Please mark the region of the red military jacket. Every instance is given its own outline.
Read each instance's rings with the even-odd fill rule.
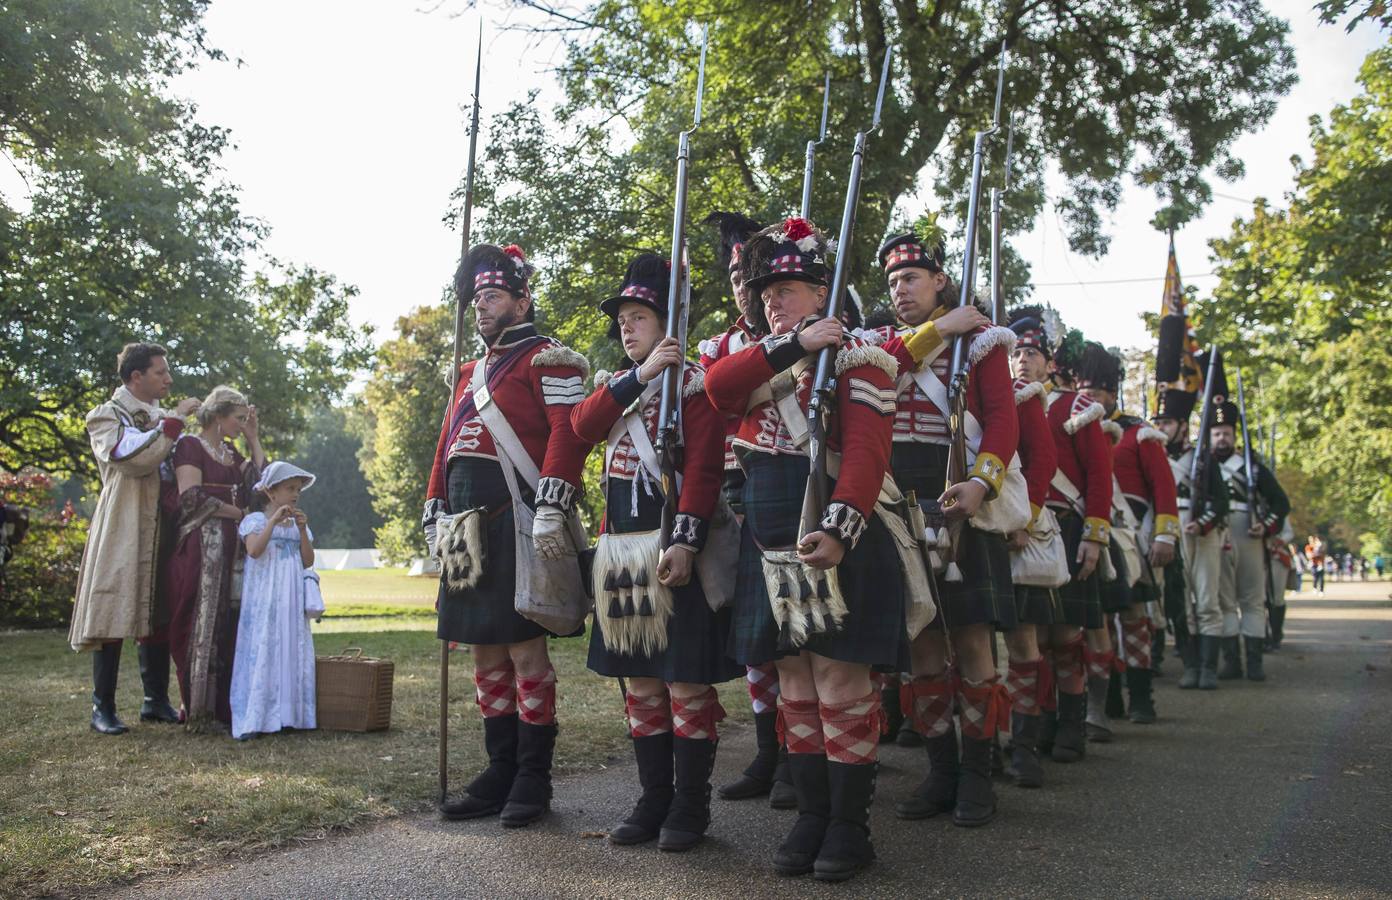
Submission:
[[[716,361],[742,349],[757,340],[756,333],[752,327],[741,314],[734,324],[722,334],[699,343],[700,363],[703,368],[708,370]],[[724,450],[724,470],[735,470],[740,467],[733,449],[733,438],[738,431],[740,422],[740,417],[730,416],[724,418],[725,433]]]
[[[1063,474],[1081,494],[1084,507],[1083,539],[1103,544],[1109,543],[1113,485],[1113,467],[1110,443],[1100,424],[1105,412],[1102,406],[1081,393],[1055,389],[1048,394],[1047,418],[1057,451],[1057,471]],[[1058,488],[1051,485],[1046,502],[1061,510],[1074,510],[1073,504]]]
[[[488,389],[541,475],[537,491],[537,503],[571,510],[580,482],[582,467],[591,445],[576,436],[570,424],[570,409],[584,398],[583,380],[588,374],[588,361],[556,340],[538,335],[532,323],[522,323],[504,331],[486,353]],[[426,499],[439,501],[447,507],[446,470],[449,459],[466,455],[497,460],[497,451],[474,402],[470,382],[479,359],[462,364],[453,405],[441,429]]]
[[[840,474],[820,527],[850,547],[855,545],[867,525],[888,468],[895,403],[894,379],[899,365],[887,352],[847,332],[835,359],[837,407],[827,426],[828,447],[841,453]],[[753,345],[717,361],[706,374],[706,391],[718,412],[740,418],[740,426],[732,444],[741,460],[752,454],[806,456],[807,450],[797,441],[789,424],[784,421],[771,392],[775,376],[792,369],[794,391],[800,409],[807,410],[816,356],[804,353],[794,332],[767,337]]]
[[[681,403],[680,453],[675,467],[682,477],[672,540],[698,552],[703,548],[719,497],[722,472],[721,457],[725,423],[704,392],[704,368],[689,362],[684,370]],[[608,444],[613,426],[636,404],[641,404],[641,415],[650,441],[656,446],[661,398],[660,386],[644,398],[646,386],[638,381],[636,366],[618,373],[597,373],[594,392],[571,411],[571,423],[578,437],[591,444]],[[648,479],[654,491],[661,490],[654,474],[644,469],[632,437],[626,429],[613,444],[605,477],[632,480]]]
[[[967,359],[970,370],[967,391],[967,409],[982,427],[980,446],[969,476],[982,480],[988,486],[988,497],[996,497],[1005,476],[1006,468],[1018,450],[1019,428],[1012,392],[1008,358],[1015,336],[1009,329],[985,325],[973,333]],[[914,380],[913,373],[926,365],[947,390],[951,353],[934,328],[920,330],[888,326],[874,331],[884,349],[896,358],[899,369],[893,437],[894,442],[949,444],[950,438],[947,417]]]
[[[1045,390],[1042,383],[1015,379],[1013,385],[1020,435],[1020,454],[1022,462],[1022,473],[1026,483],[1033,516],[1037,517],[1045,502],[1050,489],[1050,483],[1058,466],[1058,453],[1046,415],[1045,404]]]
[[[1167,437],[1142,419],[1117,412],[1112,414],[1105,423],[1113,440],[1114,475],[1125,499],[1130,503],[1138,520],[1143,520],[1147,512],[1154,511],[1154,538],[1173,543],[1177,542],[1181,532],[1178,514],[1176,485],[1166,449]]]

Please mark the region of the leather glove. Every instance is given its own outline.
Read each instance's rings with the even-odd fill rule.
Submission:
[[[550,506],[542,506],[537,509],[534,520],[532,533],[536,551],[539,558],[546,561],[552,561],[560,559],[567,555],[569,551],[566,516],[560,509]]]

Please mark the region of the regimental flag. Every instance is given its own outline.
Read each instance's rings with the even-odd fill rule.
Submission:
[[[1199,346],[1193,330],[1188,321],[1182,283],[1176,257],[1173,234],[1171,232],[1168,254],[1167,267],[1161,304],[1162,336],[1166,318],[1173,325],[1176,319],[1184,323],[1180,343],[1178,375],[1173,377],[1166,371],[1169,367],[1162,363],[1158,368],[1156,391],[1158,396],[1167,390],[1180,390],[1193,394],[1201,394],[1203,387],[1202,371],[1195,358],[1199,352]]]

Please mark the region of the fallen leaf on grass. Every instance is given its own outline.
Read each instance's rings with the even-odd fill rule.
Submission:
[[[242,785],[253,789],[258,788],[263,785],[264,781],[261,777],[252,776],[241,781]]]
[[[188,819],[188,824],[197,827],[206,824],[209,818],[205,815]]]
[[[378,760],[385,761],[393,761],[393,755],[380,756]]]
[[[584,838],[605,838],[609,835],[607,832],[599,831],[583,831],[579,833],[579,837]]]
[[[66,811],[60,810],[50,810],[51,815],[58,817],[66,817],[70,814]]]

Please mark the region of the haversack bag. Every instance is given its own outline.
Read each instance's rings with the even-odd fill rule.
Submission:
[[[1061,587],[1071,579],[1065,546],[1056,517],[1050,508],[1041,508],[1039,515],[1029,528],[1030,542],[1021,550],[1012,550],[1010,555],[1012,580],[1015,584],[1050,589]]]

